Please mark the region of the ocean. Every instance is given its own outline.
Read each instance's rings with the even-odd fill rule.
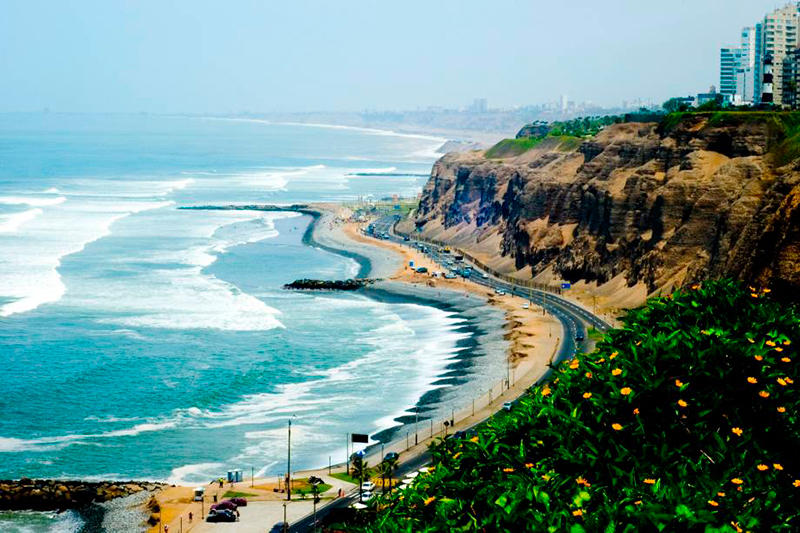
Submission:
[[[375,301],[359,295],[286,292],[281,285],[302,277],[336,279],[354,276],[357,262],[301,243],[310,218],[294,213],[180,210],[180,206],[211,204],[287,204],[416,194],[422,187],[444,139],[355,128],[271,123],[256,120],[134,115],[0,114],[0,369],[0,479],[28,477],[165,481],[182,484],[204,484],[234,468],[276,478],[285,468],[287,420],[292,419],[292,469],[310,468],[344,460],[347,432],[372,434],[397,424],[394,419],[409,412],[448,367],[466,336],[463,317],[431,306]],[[3,531],[73,531],[70,519],[0,514]]]

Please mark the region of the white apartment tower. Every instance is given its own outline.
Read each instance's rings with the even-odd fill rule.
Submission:
[[[766,57],[772,59],[772,93],[774,104],[780,106],[792,104],[794,95],[794,51],[798,45],[798,27],[800,20],[800,3],[796,4],[789,4],[768,14],[755,28],[755,77],[756,83],[760,83],[763,79],[765,73],[764,65]],[[757,103],[761,103],[761,89],[755,90]]]

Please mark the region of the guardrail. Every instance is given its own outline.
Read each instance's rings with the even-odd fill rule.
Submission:
[[[462,255],[480,269],[498,279],[505,282],[531,289],[548,292],[559,295],[563,295],[563,289],[559,286],[555,286],[536,282],[532,280],[525,280],[502,273],[490,267],[471,254],[446,242],[417,235],[414,235],[400,231],[396,227],[392,230],[400,236],[442,247],[450,247],[458,255]]]

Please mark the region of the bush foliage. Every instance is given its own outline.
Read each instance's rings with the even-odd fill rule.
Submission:
[[[511,412],[498,414],[480,428],[473,438],[447,440],[432,446],[433,464],[430,474],[420,475],[408,489],[394,492],[377,501],[377,517],[368,525],[352,525],[345,530],[371,532],[493,531],[604,532],[674,531],[800,531],[800,438],[797,425],[798,412],[796,339],[800,336],[800,320],[796,309],[774,303],[766,292],[719,280],[647,302],[648,306],[628,312],[623,327],[607,334],[593,353],[581,355],[557,368],[550,382],[536,386]]]

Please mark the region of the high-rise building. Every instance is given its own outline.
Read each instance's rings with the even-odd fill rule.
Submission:
[[[728,101],[740,104],[753,102],[753,96],[756,92],[754,82],[755,78],[756,48],[756,27],[745,27],[741,33],[741,43],[739,47],[721,48],[720,53],[720,93]]]
[[[794,67],[795,57],[793,53],[798,44],[798,24],[800,20],[800,3],[789,4],[770,13],[756,26],[755,35],[755,77],[756,83],[760,83],[763,79],[765,72],[765,59],[771,58],[773,102],[777,106],[791,105],[794,99]],[[761,98],[762,90],[756,90],[757,103],[766,103]]]
[[[732,98],[737,92],[737,74],[741,67],[742,53],[742,48],[722,48],[720,52],[720,93],[724,95],[728,95]]]

